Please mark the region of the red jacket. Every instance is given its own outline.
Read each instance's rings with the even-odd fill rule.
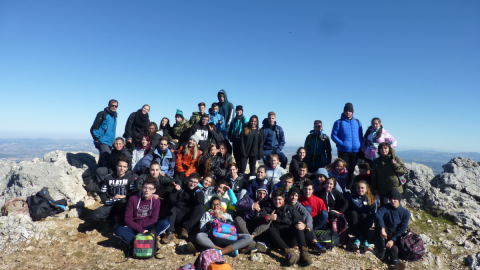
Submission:
[[[316,216],[319,212],[323,210],[327,211],[327,209],[325,205],[323,200],[313,195],[312,195],[308,198],[304,195],[302,195],[298,201],[299,202],[304,206],[308,206],[311,207],[312,211],[311,214],[312,218]]]
[[[201,153],[200,150],[197,150],[197,158],[193,160],[193,151],[191,151],[190,155],[187,155],[183,154],[183,146],[181,146],[178,151],[176,160],[175,169],[176,173],[184,172],[185,176],[189,177],[191,173],[197,172],[196,163]]]

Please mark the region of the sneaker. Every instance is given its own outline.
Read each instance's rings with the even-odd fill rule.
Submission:
[[[171,232],[167,231],[161,241],[162,244],[167,244],[174,239],[174,235]]]
[[[187,238],[189,237],[187,229],[183,228],[182,227],[182,231],[180,235],[180,236],[185,239],[189,239]]]
[[[327,251],[325,247],[324,247],[319,243],[317,242],[314,247],[313,246],[312,252],[317,253],[326,253],[326,251]]]
[[[197,252],[196,248],[195,247],[191,242],[188,242],[186,246],[186,250],[188,254],[194,254],[194,256]]]
[[[352,245],[351,248],[354,250],[358,250],[360,247],[360,240],[358,239],[356,239]]]
[[[257,248],[258,252],[263,253],[267,252],[268,248],[268,247],[265,243],[261,242],[257,242],[256,245],[256,250]]]
[[[253,248],[254,250],[256,246],[256,244],[253,240],[248,246],[244,248],[239,251],[242,255],[243,254],[247,253],[251,251],[253,252]]]
[[[370,246],[368,242],[368,241],[365,240],[364,244],[363,244],[365,252],[372,252],[373,250]]]
[[[238,255],[238,250],[235,250],[230,253],[228,254],[231,255],[233,257],[237,257]]]
[[[254,253],[258,252],[258,249],[256,247],[254,248],[250,251],[250,253]]]
[[[222,251],[218,249],[215,249],[215,251],[216,251],[223,257]]]

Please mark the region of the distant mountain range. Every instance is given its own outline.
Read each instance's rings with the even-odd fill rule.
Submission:
[[[94,147],[91,139],[58,139],[40,138],[38,139],[4,139],[0,140],[0,158],[6,158],[18,162],[25,160],[31,160],[36,157],[40,158],[47,153],[55,150],[70,151],[85,151],[98,153],[97,149]],[[455,157],[459,157],[470,158],[480,162],[480,153],[476,152],[465,152],[455,153],[426,150],[406,150],[404,151],[398,151],[397,154],[404,162],[414,162],[426,165],[432,168],[435,174],[443,172],[442,166]],[[287,146],[284,149],[284,154],[290,159],[296,152],[299,147]],[[336,159],[336,149],[334,149],[332,154]]]

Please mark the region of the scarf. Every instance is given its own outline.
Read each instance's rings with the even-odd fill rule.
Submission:
[[[148,123],[149,123],[149,116],[147,112],[147,114],[143,114],[142,111],[142,109],[140,109],[136,112],[135,116],[135,120],[134,120],[136,124],[140,129],[144,129],[146,128]]]

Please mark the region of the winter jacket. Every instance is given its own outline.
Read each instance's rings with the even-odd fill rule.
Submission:
[[[136,179],[134,174],[128,171],[123,177],[119,177],[115,174],[110,174],[106,176],[102,184],[101,190],[99,195],[102,201],[105,205],[111,205],[122,199],[115,199],[114,196],[118,194],[119,195],[125,195],[129,196],[134,188]]]
[[[312,181],[314,180],[314,176],[311,173],[307,172],[307,173],[304,177],[300,177],[298,174],[294,176],[294,186],[296,186],[301,190],[303,190],[303,186],[304,182],[308,180]]]
[[[203,115],[199,112],[193,112],[192,116],[191,116],[189,121],[189,125],[192,126],[195,124],[200,122],[201,120],[201,116]]]
[[[190,127],[187,120],[185,119],[183,120],[175,123],[171,129],[169,133],[168,139],[171,140],[175,139],[179,140],[179,144],[183,143],[187,139],[186,136],[187,134],[183,133]]]
[[[207,125],[204,126],[200,121],[199,123],[195,124],[191,127],[190,132],[188,136],[188,138],[195,134],[199,136],[200,138],[199,142],[200,148],[201,151],[205,151],[205,149],[207,149],[209,141],[208,137],[209,135],[209,131]]]
[[[193,160],[193,146],[192,148],[189,155],[184,154],[183,151],[183,147],[182,145],[178,151],[175,164],[175,170],[177,173],[184,172],[187,177],[192,173],[196,172],[196,168],[195,166],[197,161],[200,156],[200,150],[197,150],[197,158]]]
[[[197,185],[193,190],[188,188],[188,184],[182,185],[182,189],[178,191],[175,188],[170,195],[170,201],[174,206],[183,210],[188,210],[198,205],[204,205],[204,194],[201,189]]]
[[[233,119],[229,129],[228,132],[227,136],[230,141],[233,142],[239,141],[244,127],[248,126],[248,118],[242,115],[239,119],[236,115]]]
[[[379,194],[383,195],[387,195],[390,191],[394,189],[403,194],[403,188],[399,182],[398,175],[407,174],[408,170],[405,165],[401,158],[395,155],[395,150],[392,149],[392,153],[386,156],[381,156],[375,159],[372,166],[371,171],[371,191],[378,191]],[[392,158],[397,162],[395,164],[391,164]]]
[[[324,168],[319,168],[321,169],[318,169],[316,174],[315,175],[314,179],[316,179],[313,181],[314,187],[314,192],[316,192],[321,189],[324,187],[320,187],[318,180],[316,180],[317,175],[321,174],[325,176],[325,179],[328,179],[329,177],[328,171]],[[339,187],[339,185],[336,185],[336,187]],[[319,170],[320,172],[320,173],[318,172]],[[340,188],[339,188],[340,190],[342,189]]]
[[[263,149],[266,150],[271,150],[275,153],[276,152],[281,152],[285,144],[285,138],[284,133],[282,128],[275,123],[273,126],[270,125],[269,120],[270,119],[266,118],[262,121],[263,140],[264,140],[263,145]]]
[[[245,133],[245,127],[244,130],[241,134],[240,143],[240,153],[243,158],[248,158],[253,157],[260,161],[263,157],[263,131],[260,129],[251,129],[247,136]]]
[[[225,122],[224,117],[218,112],[220,111],[214,112],[210,110],[209,113],[209,123],[211,123],[215,124],[216,128],[219,132],[221,132],[224,137],[226,136],[225,126]]]
[[[131,167],[132,167],[132,170],[135,170],[138,164],[138,169],[140,169],[142,165],[142,162],[141,162],[145,155],[145,149],[138,147],[136,147],[133,151]]]
[[[215,144],[217,147],[219,143],[224,141],[224,137],[222,133],[216,130],[213,130],[208,132],[208,143],[211,144]]]
[[[247,193],[252,195],[256,196],[257,191],[260,185],[265,185],[267,188],[268,194],[270,194],[272,190],[272,185],[270,185],[267,178],[262,179],[254,178],[256,179],[249,180],[247,183]]]
[[[210,228],[211,223],[216,219],[223,222],[223,220],[215,218],[216,217],[212,214],[214,213],[209,211],[207,213],[206,211],[200,220],[200,232],[207,232]],[[233,222],[232,216],[229,214],[224,212],[222,215],[222,216],[226,218],[227,221],[232,222]]]
[[[102,144],[113,146],[114,141],[116,137],[117,113],[111,111],[107,106],[104,110],[98,113],[90,130],[90,132],[94,141],[98,141]]]
[[[239,173],[236,179],[237,180],[233,180],[230,174],[227,175],[224,180],[226,180],[229,184],[229,186],[233,191],[236,197],[239,198],[239,197],[241,190],[245,189],[246,191],[247,185],[247,180],[243,174]]]
[[[149,122],[150,122],[148,113],[147,112],[145,122],[141,123],[142,122],[137,121],[136,115],[138,114],[142,114],[142,109],[138,110],[138,111],[131,113],[126,123],[125,130],[123,137],[127,140],[131,140],[135,143],[137,143],[141,141],[145,133],[145,130]]]
[[[309,196],[311,197],[305,197],[307,196],[303,195],[298,199],[298,202],[302,204],[305,208],[307,206],[311,207],[311,214],[312,218],[317,217],[318,213],[324,210],[327,211],[327,209],[323,200],[318,197],[314,195]]]
[[[255,210],[253,210],[253,204],[258,201],[256,191],[255,194],[245,194],[245,195],[242,199],[237,202],[236,208],[237,214],[243,218],[245,220],[249,220],[255,217],[258,213],[257,214]],[[270,201],[269,203],[268,197],[269,193],[267,193],[267,196],[261,201],[259,203],[260,208],[262,209],[270,206]],[[267,188],[264,184],[263,189]]]
[[[304,158],[302,161],[298,155],[293,155],[290,163],[288,172],[294,175],[294,176],[298,175],[298,168],[300,164],[301,163],[306,161]]]
[[[348,202],[345,198],[342,193],[335,189],[334,189],[330,192],[326,192],[325,188],[316,193],[313,194],[318,197],[324,201],[326,207],[328,212],[332,210],[334,210],[340,213],[344,213],[348,207]]]
[[[116,150],[114,147],[112,151],[111,150],[110,158],[110,162],[109,169],[114,172],[116,171],[117,163],[118,165],[118,158],[121,156],[123,156],[129,159],[130,160],[132,160],[132,155],[128,148],[124,146],[121,150]]]
[[[396,147],[397,143],[394,137],[386,130],[382,128],[382,132],[380,138],[377,139],[377,133],[380,129],[375,129],[372,127],[370,127],[365,134],[362,146],[362,150],[365,154],[365,157],[373,161],[374,159],[378,157],[377,154],[378,145],[384,142],[388,142],[390,145],[392,149]]]
[[[225,122],[225,128],[227,129],[229,128],[232,121],[233,117],[235,117],[234,105],[233,104],[229,102],[226,91],[222,89],[218,92],[217,96],[219,100],[218,104],[219,106],[219,112],[223,117],[225,119],[224,124]],[[224,94],[224,102],[220,102],[219,96],[220,92]]]
[[[168,147],[164,153],[162,153],[162,151],[157,148],[155,150],[153,155],[148,155],[143,158],[142,162],[142,166],[147,167],[145,168],[150,168],[151,163],[154,159],[156,161],[160,164],[160,168],[161,172],[170,177],[173,177],[176,161],[176,156]]]
[[[363,141],[363,132],[362,123],[357,119],[352,116],[352,119],[350,120],[345,117],[343,113],[341,115],[341,119],[336,121],[333,126],[331,136],[332,140],[336,143],[337,150],[343,152],[359,152],[360,148]]]
[[[169,186],[173,186],[174,181],[178,186],[182,184],[181,180],[166,176],[161,176],[161,174],[158,178],[155,187],[157,195],[158,194],[164,189]],[[150,174],[143,174],[139,176],[135,182],[135,186],[133,192],[131,193],[137,193],[142,191],[144,181],[149,177],[150,177]]]
[[[336,179],[337,183],[341,188],[343,192],[344,192],[347,187],[348,177],[348,172],[346,168],[339,172],[337,172],[335,168],[333,168],[327,171],[330,177],[334,177]]]
[[[256,219],[263,220],[264,223],[268,223],[267,218],[274,210],[277,215],[277,219],[272,222],[270,226],[275,228],[279,230],[286,228],[290,228],[299,222],[303,222],[302,216],[296,209],[293,205],[288,204],[284,203],[281,207],[277,208],[274,206],[266,207],[262,208]]]
[[[133,195],[129,198],[126,208],[125,215],[125,225],[138,233],[143,233],[145,227],[152,225],[158,221],[159,213],[161,204],[160,199],[154,199],[152,195],[149,199],[146,199],[141,196],[141,192]]]
[[[375,214],[377,211],[378,203],[377,199],[372,205],[368,205],[367,195],[360,195],[355,192],[354,192],[350,194],[348,201],[348,211],[355,211],[359,214],[367,214],[373,220]]]
[[[320,134],[317,134],[312,130],[306,138],[304,145],[306,152],[305,162],[310,166],[320,167],[324,167],[332,162],[332,150],[329,137],[321,131]]]
[[[232,157],[231,155],[227,153],[223,156],[220,152],[215,155],[215,156],[211,157],[210,166],[210,173],[211,173],[216,176],[217,181],[223,180],[225,177],[227,173],[227,168],[228,164],[232,162]],[[209,162],[208,160],[207,163]]]
[[[289,203],[294,206],[298,212],[302,215],[303,220],[302,222],[311,230],[313,230],[313,219],[311,215],[302,204],[297,201],[295,204]]]
[[[273,186],[279,182],[280,182],[281,177],[286,174],[286,173],[285,169],[284,169],[278,165],[274,169],[267,166],[266,177],[265,179],[267,179],[269,184],[273,189]]]
[[[385,228],[389,228],[395,231],[395,235],[390,239],[394,241],[399,240],[401,236],[407,229],[410,217],[410,212],[400,205],[398,208],[396,208],[388,203],[387,205],[380,207],[375,215],[375,219],[376,227]]]

